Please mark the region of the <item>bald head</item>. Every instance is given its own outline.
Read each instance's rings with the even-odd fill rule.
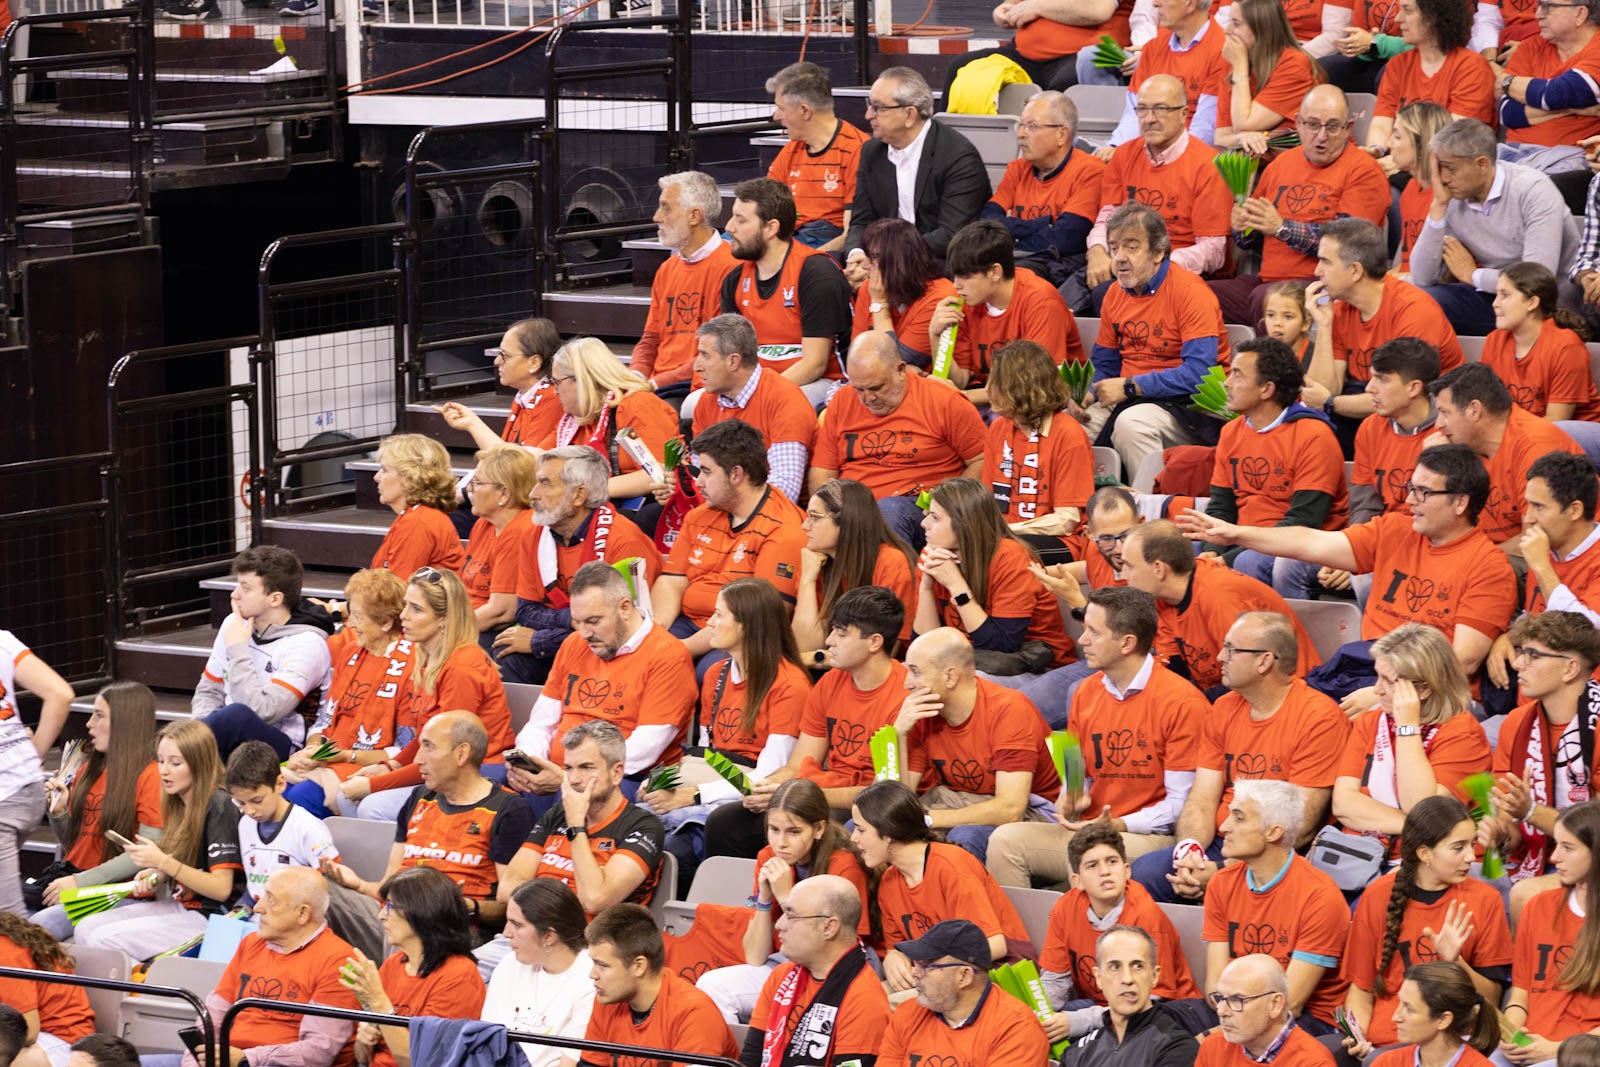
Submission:
[[[1297,121],[1305,156],[1314,166],[1326,166],[1338,159],[1349,142],[1349,105],[1344,92],[1333,84],[1323,84],[1314,87],[1304,95]]]
[[[1162,74],[1148,77],[1138,90],[1136,111],[1141,137],[1150,153],[1158,154],[1169,148],[1184,134],[1188,117],[1186,89],[1182,81],[1174,76]]]
[[[796,884],[790,895],[786,910],[801,914],[821,915],[839,919],[838,930],[832,940],[847,939],[854,941],[861,916],[861,897],[857,887],[843,877],[828,874],[810,876]],[[803,889],[803,894],[795,897]]]
[[[918,637],[907,650],[907,660],[915,656],[922,669],[930,672],[954,669],[968,675],[975,670],[975,659],[973,647],[967,635],[952,627],[940,627]]]
[[[894,336],[881,331],[867,331],[856,337],[849,349],[847,357],[847,368],[851,377],[855,377],[858,370],[866,370],[870,368],[891,368],[902,361]]]
[[[266,889],[278,896],[285,906],[292,908],[304,907],[308,909],[312,925],[318,925],[325,919],[329,902],[329,893],[325,880],[320,871],[309,867],[291,866],[278,869],[268,879]]]
[[[1183,82],[1175,76],[1166,74],[1157,74],[1146,79],[1137,94],[1137,103],[1145,104],[1186,105],[1186,91]]]
[[[870,331],[857,336],[850,346],[847,358],[848,383],[868,412],[879,417],[892,413],[904,399],[908,388],[907,369],[901,357],[896,339],[886,332]]]
[[[1254,1058],[1259,1058],[1281,1031],[1289,1014],[1288,997],[1289,985],[1285,971],[1273,957],[1263,954],[1253,954],[1240,957],[1228,963],[1217,980],[1215,993],[1223,999],[1218,1006],[1219,1024],[1226,1041],[1243,1046]]]
[[[479,717],[471,712],[463,710],[454,710],[437,714],[427,722],[422,731],[424,737],[440,749],[454,752],[458,746],[467,745],[468,764],[474,767],[480,766],[487,753],[488,737],[486,728]]]

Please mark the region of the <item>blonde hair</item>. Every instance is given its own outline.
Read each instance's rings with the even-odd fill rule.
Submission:
[[[415,682],[425,694],[433,695],[444,666],[451,654],[464,645],[477,645],[478,632],[469,596],[462,581],[454,572],[439,568],[426,567],[411,575],[408,587],[417,589],[429,610],[444,621],[441,650],[436,660],[420,642],[414,646]]]
[[[1399,677],[1410,680],[1417,686],[1427,685],[1428,693],[1421,696],[1421,722],[1425,725],[1439,725],[1466,711],[1470,701],[1470,688],[1450,644],[1437,629],[1417,623],[1407,623],[1376,640],[1370,649],[1375,661],[1379,656],[1390,661]]]
[[[529,450],[515,446],[499,445],[494,447],[478,451],[476,457],[479,471],[486,481],[504,488],[510,498],[509,507],[527,509],[536,479],[538,462]]]
[[[449,454],[439,442],[420,434],[396,434],[383,439],[378,448],[379,461],[399,475],[407,504],[421,504],[447,512],[456,507],[455,480],[451,471]]]
[[[173,743],[187,767],[192,779],[187,801],[175,793],[164,793],[162,799],[163,831],[160,843],[161,849],[184,865],[204,869],[202,851],[206,815],[211,796],[223,783],[223,766],[214,734],[204,722],[195,718],[168,723],[157,735],[157,747],[164,738]]]
[[[605,343],[593,337],[580,337],[567,342],[555,354],[552,364],[555,374],[565,369],[575,380],[578,410],[575,414],[582,424],[596,420],[604,406],[608,392],[619,402],[628,395],[649,389],[647,379],[627,367],[613,354]]]

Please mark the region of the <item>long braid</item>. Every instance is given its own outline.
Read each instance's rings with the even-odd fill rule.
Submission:
[[[1419,862],[1415,849],[1406,849],[1396,873],[1386,912],[1384,934],[1372,991],[1375,998],[1382,998],[1388,995],[1385,977],[1386,971],[1397,950],[1405,911],[1414,889]]]

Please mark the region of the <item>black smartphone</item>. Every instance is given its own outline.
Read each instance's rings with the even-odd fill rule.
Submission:
[[[178,1031],[178,1035],[190,1053],[197,1061],[204,1062],[205,1035],[199,1027],[188,1027]]]

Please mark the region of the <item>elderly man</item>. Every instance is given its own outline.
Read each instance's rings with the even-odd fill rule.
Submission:
[[[1495,131],[1475,119],[1457,119],[1438,131],[1429,143],[1434,169],[1433,201],[1410,259],[1413,281],[1435,298],[1460,334],[1486,335],[1495,328],[1493,304],[1500,271],[1519,262],[1537,262],[1563,278],[1576,257],[1580,233],[1565,201],[1548,176],[1532,167],[1496,161]]]
[[[318,872],[304,867],[281,868],[269,878],[254,908],[259,928],[243,938],[214,990],[205,999],[213,1027],[220,1028],[223,1016],[235,1001],[252,997],[354,1010],[361,1008],[352,992],[340,981],[339,970],[356,950],[333,933],[326,923],[329,901],[328,890]],[[316,1067],[328,1067],[344,1056],[355,1028],[354,1023],[306,1015],[260,1011],[242,1013],[231,1030],[231,1047],[223,1051],[230,1067],[290,1063]],[[186,1067],[196,1067],[193,1056],[185,1056]]]
[[[1137,109],[1139,91],[1147,79],[1159,75],[1173,75],[1183,83],[1189,133],[1209,146],[1214,140],[1218,108],[1217,85],[1229,73],[1220,56],[1226,27],[1213,22],[1209,12],[1210,0],[1170,0],[1154,7],[1158,30],[1137,54],[1130,80],[1127,100],[1120,122],[1098,155],[1108,159],[1111,149],[1138,137],[1142,121]]]
[[[755,328],[759,356],[767,368],[803,388],[813,406],[821,404],[836,386],[841,373],[837,357],[849,338],[852,322],[850,286],[832,258],[793,240],[797,208],[789,187],[766,177],[739,183],[727,227],[737,265],[723,279],[720,294],[720,312],[744,315]]]
[[[987,973],[993,962],[988,939],[976,925],[964,919],[948,919],[935,924],[917,939],[897,942],[894,946],[910,960],[917,998],[902,1003],[892,1017],[878,1054],[877,1067],[910,1067],[933,1059],[966,1067],[1038,1067],[1048,1059],[1048,1040],[1036,1015],[1014,997],[994,990]]]
[[[658,178],[661,191],[653,220],[658,228],[658,238],[672,253],[658,268],[651,284],[650,309],[642,335],[633,350],[630,368],[647,379],[656,393],[667,398],[684,397],[690,391],[695,351],[695,330],[719,304],[721,282],[735,265],[734,254],[715,226],[721,212],[721,194],[714,179],[699,171],[683,171]]]
[[[1537,11],[1538,33],[1523,40],[1506,61],[1503,75],[1499,79],[1499,120],[1506,133],[1506,146],[1500,150],[1503,158],[1524,159],[1536,167],[1547,154],[1541,149],[1576,145],[1600,132],[1600,53],[1589,46],[1600,30],[1600,2],[1581,0],[1566,7],[1552,3]]]
[[[1318,85],[1305,94],[1296,121],[1302,145],[1279,155],[1262,170],[1251,198],[1232,209],[1231,227],[1245,246],[1261,248],[1260,272],[1211,283],[1228,322],[1252,325],[1260,321],[1266,285],[1288,279],[1312,280],[1323,223],[1345,216],[1362,218],[1379,225],[1387,215],[1391,197],[1388,181],[1377,162],[1350,142],[1351,119],[1345,94],[1333,85]]]
[[[1061,1067],[1120,1067],[1135,1062],[1145,1067],[1190,1067],[1195,1061],[1198,1046],[1175,1018],[1152,1003],[1152,991],[1161,973],[1156,940],[1146,929],[1118,923],[1104,930],[1095,943],[1094,976],[1107,1002],[1100,1027],[1078,1038],[1061,1058]]]
[[[1080,118],[1075,104],[1065,93],[1051,91],[1038,94],[1026,104],[1017,123],[1019,158],[1009,163],[997,189],[979,217],[1003,223],[1015,244],[1016,265],[1028,267],[1058,285],[1082,265],[1086,239],[1099,207],[1099,191],[1105,167],[1092,153],[1073,148]]]
[[[1157,900],[1166,904],[1198,900],[1224,860],[1218,829],[1225,822],[1237,782],[1269,777],[1288,781],[1301,791],[1308,814],[1307,832],[1323,824],[1349,723],[1336,704],[1298,679],[1298,639],[1292,619],[1277,612],[1251,611],[1241,614],[1228,631],[1221,650],[1222,682],[1229,690],[1200,721],[1193,784],[1176,824],[1177,843],[1170,852],[1152,852],[1135,860],[1131,873]]]
[[[935,109],[932,92],[922,75],[907,67],[891,67],[883,71],[869,88],[866,111],[874,138],[863,147],[845,247],[855,251],[867,226],[881,218],[901,218],[914,224],[941,260],[955,232],[977,217],[990,196],[991,186],[978,150],[958,131],[931,121]]]
[[[1129,105],[1136,119],[1139,136],[1121,143],[1109,156],[1100,191],[1100,207],[1088,239],[1086,282],[1100,300],[1114,274],[1106,227],[1113,214],[1131,200],[1149,206],[1161,216],[1172,251],[1171,261],[1198,275],[1220,270],[1226,262],[1232,195],[1213,163],[1216,153],[1205,140],[1185,128],[1187,108],[1184,83],[1176,75],[1163,73],[1145,78],[1138,89],[1136,102]]]
[[[816,413],[802,389],[787,378],[761,369],[755,332],[748,319],[738,315],[720,315],[704,323],[697,331],[698,352],[694,362],[696,375],[705,387],[693,409],[692,435],[697,437],[711,426],[728,419],[739,419],[754,427],[766,442],[769,479],[790,501],[798,501],[804,484],[807,462],[816,432]]]
[[[915,548],[923,545],[922,510],[915,504],[918,493],[953,477],[980,477],[987,438],[982,418],[972,404],[954,389],[921,376],[905,365],[893,335],[871,330],[853,341],[848,358],[849,386],[839,390],[828,404],[819,432],[808,480],[812,493],[836,476],[861,482],[871,489],[892,529]]]
[[[1348,982],[1341,977],[1339,963],[1344,953],[1350,922],[1349,907],[1332,879],[1296,853],[1294,846],[1307,824],[1304,796],[1296,786],[1280,780],[1239,781],[1222,828],[1224,856],[1230,863],[1210,880],[1206,893],[1203,936],[1207,946],[1207,993],[1228,989],[1222,977],[1230,960],[1260,952],[1268,955],[1287,971],[1286,1007],[1314,1037],[1333,1032],[1334,1009],[1342,1005]]]
[[[503,681],[540,685],[547,679],[552,658],[572,632],[569,591],[573,576],[585,560],[615,562],[638,556],[644,562],[647,581],[654,581],[662,562],[653,541],[608,500],[609,468],[604,457],[588,446],[570,445],[544,451],[539,458],[531,500],[534,529],[523,540],[518,572],[516,624],[496,635],[493,648]]]
[[[875,1057],[890,1020],[889,999],[868,960],[857,933],[862,911],[861,892],[850,881],[837,875],[818,874],[796,882],[775,925],[782,954],[788,960],[771,971],[757,999],[740,1058],[745,1067],[779,1067],[803,1063],[842,1063],[854,1059],[869,1062]],[[775,1050],[764,1056],[763,1048]]]
[[[1108,290],[1101,311],[1100,330],[1092,349],[1095,404],[1089,408],[1090,429],[1099,433],[1097,444],[1115,447],[1125,471],[1136,472],[1146,456],[1180,444],[1216,443],[1219,423],[1192,410],[1190,398],[1209,369],[1225,359],[1229,351],[1225,325],[1215,297],[1195,273],[1172,261],[1172,246],[1165,222],[1153,208],[1131,201],[1114,211],[1106,225],[1115,284]]]
[[[788,186],[795,200],[797,214],[796,241],[824,252],[835,252],[843,247],[859,165],[859,155],[868,138],[861,130],[835,116],[832,79],[824,68],[809,62],[799,62],[785,67],[767,81],[766,88],[774,97],[773,120],[782,125],[789,140],[768,169],[767,177]]]
[[[1209,997],[1218,1015],[1218,1028],[1200,1044],[1195,1067],[1250,1067],[1271,1057],[1273,1062],[1300,1067],[1331,1067],[1335,1062],[1330,1052],[1298,1023],[1290,1006],[1290,981],[1282,966],[1269,955],[1255,953],[1235,959],[1225,967]]]

